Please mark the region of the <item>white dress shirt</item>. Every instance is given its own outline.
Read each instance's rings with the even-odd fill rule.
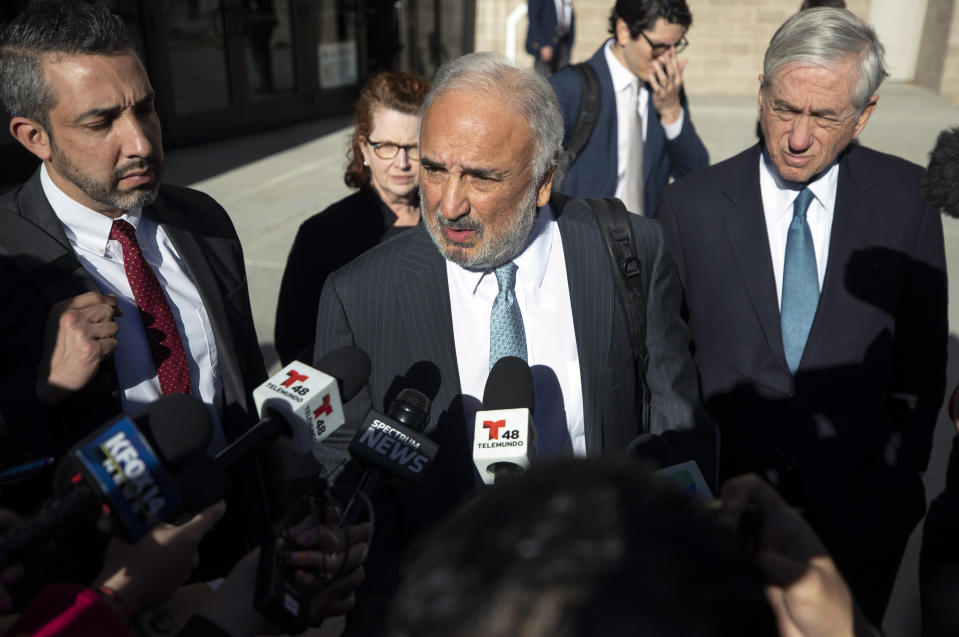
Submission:
[[[767,232],[777,291],[777,297],[781,307],[782,287],[786,244],[789,226],[793,217],[793,203],[804,186],[783,180],[765,152],[761,153],[759,164],[760,186]],[[816,195],[807,209],[806,218],[810,229],[816,257],[819,285],[821,291],[826,270],[838,179],[839,165],[835,162],[817,178],[806,186]]]
[[[572,16],[572,4],[571,0],[554,0],[554,6],[556,13],[558,26],[560,29],[560,33],[564,34],[568,32],[571,24]]]
[[[605,59],[610,71],[616,103],[617,121],[617,184],[615,196],[622,199],[625,194],[625,187],[629,138],[629,128],[618,123],[628,121],[633,97],[633,80],[637,77],[613,55],[612,48],[616,42],[610,38],[604,48]],[[642,135],[644,142],[647,138],[648,122],[647,114],[650,100],[650,92],[641,80],[638,110],[642,118]],[[685,109],[682,109],[679,118],[670,125],[662,125],[667,140],[672,140],[678,137],[681,132],[685,116]]]
[[[86,207],[69,197],[53,183],[44,165],[41,169],[42,188],[81,264],[104,294],[115,294],[123,314],[115,319],[119,327],[118,344],[114,357],[124,414],[132,415],[162,395],[156,369],[139,312],[124,269],[122,246],[118,241],[109,240],[113,219]],[[120,216],[136,228],[137,241],[144,257],[155,273],[166,296],[186,351],[193,393],[210,408],[216,424],[214,438],[208,450],[216,451],[225,446],[219,415],[222,398],[221,380],[218,373],[217,352],[209,319],[197,289],[164,229],[137,208]]]
[[[581,377],[563,247],[557,222],[548,205],[539,210],[531,235],[534,239],[513,262],[518,266],[515,295],[521,311],[526,335],[528,360],[533,375],[535,396],[534,420],[538,432],[568,430],[574,455],[586,456]],[[490,317],[493,301],[498,291],[497,279],[491,272],[481,273],[468,270],[446,261],[457,363],[467,421],[471,433],[475,411],[480,406],[489,371]]]

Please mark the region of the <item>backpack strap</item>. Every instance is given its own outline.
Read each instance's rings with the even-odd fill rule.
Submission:
[[[650,392],[647,381],[649,355],[646,346],[646,299],[642,275],[642,265],[637,255],[634,233],[630,221],[630,214],[618,198],[588,198],[586,200],[597,220],[611,260],[615,287],[626,311],[629,325],[633,359],[636,365],[637,388],[642,400],[641,407],[643,433],[649,433],[650,413]]]
[[[581,82],[581,99],[574,129],[568,139],[566,147],[567,166],[572,165],[589,140],[598,119],[600,104],[600,93],[599,80],[596,70],[588,62],[582,62],[570,66],[579,74]]]

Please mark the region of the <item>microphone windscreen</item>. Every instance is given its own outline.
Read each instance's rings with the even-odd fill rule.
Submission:
[[[512,356],[499,359],[494,365],[490,372],[485,386],[482,406],[484,411],[504,409],[528,409],[532,414],[534,407],[535,395],[531,371],[526,361]]]
[[[370,374],[371,364],[368,355],[358,347],[352,346],[345,346],[329,352],[314,362],[313,367],[322,372],[337,379],[341,400],[345,402],[353,398],[367,382]]]
[[[930,155],[930,160],[924,180],[924,197],[927,204],[932,208],[954,218],[959,218],[959,126],[941,132]]]
[[[143,435],[150,441],[162,464],[170,473],[175,474],[183,470],[197,458],[209,445],[213,435],[213,424],[210,412],[203,402],[197,398],[186,394],[173,394],[160,397],[131,419]]]
[[[430,399],[421,392],[411,388],[404,388],[390,404],[387,414],[401,424],[417,432],[423,432],[428,424],[430,405]]]

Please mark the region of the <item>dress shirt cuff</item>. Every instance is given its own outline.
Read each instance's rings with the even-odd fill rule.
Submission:
[[[677,120],[671,124],[667,125],[663,124],[663,127],[667,141],[671,141],[677,138],[681,133],[685,117],[685,108],[683,108]]]

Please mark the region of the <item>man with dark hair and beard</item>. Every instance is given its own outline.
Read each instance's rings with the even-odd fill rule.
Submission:
[[[76,440],[119,413],[132,414],[164,394],[187,393],[200,399],[211,409],[216,427],[210,451],[215,452],[256,422],[250,390],[266,377],[254,330],[241,248],[230,218],[216,202],[203,193],[160,183],[163,166],[162,137],[151,84],[121,21],[99,2],[36,0],[0,32],[0,99],[10,116],[9,129],[14,138],[43,162],[29,181],[0,198],[0,289],[4,305],[0,327],[0,441],[7,463],[43,455],[57,457]],[[259,481],[253,465],[238,473],[226,520],[233,532],[213,535],[222,554],[242,555],[248,540],[257,540],[267,521],[263,499],[255,496]],[[5,503],[25,510],[37,507],[52,481],[49,470],[17,489],[4,488]]]
[[[494,53],[474,53],[445,64],[438,72],[424,106],[420,131],[422,226],[372,250],[326,279],[319,306],[316,353],[350,343],[370,353],[373,363],[368,387],[345,406],[347,425],[334,432],[323,445],[326,467],[343,459],[356,426],[371,407],[382,412],[399,390],[412,386],[432,398],[428,433],[441,448],[420,487],[378,493],[374,503],[377,517],[366,574],[373,581],[415,535],[474,489],[478,479],[470,456],[473,424],[491,367],[502,355],[524,358],[531,368],[535,393],[534,421],[539,456],[597,456],[621,454],[644,429],[626,311],[615,289],[612,265],[597,222],[586,201],[551,194],[552,179],[562,147],[562,114],[548,82],[531,69],[518,69]],[[697,425],[698,385],[689,350],[688,332],[679,315],[681,296],[676,273],[656,223],[629,214],[641,265],[647,330],[650,433],[712,445],[711,428]]]

